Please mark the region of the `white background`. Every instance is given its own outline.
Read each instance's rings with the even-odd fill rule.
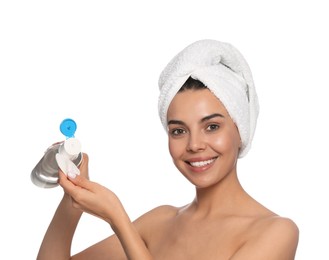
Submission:
[[[264,205],[281,215],[293,219],[300,228],[300,239],[296,260],[329,259],[328,245],[329,219],[328,212],[328,130],[329,44],[328,31],[329,19],[326,1],[115,1],[7,1],[0,2],[0,133],[1,141],[0,154],[1,166],[0,201],[1,213],[0,217],[1,259],[35,259],[45,231],[62,196],[62,188],[42,189],[31,184],[30,172],[50,144],[64,139],[59,130],[59,123],[66,117],[72,117],[78,124],[76,135],[83,145],[83,150],[90,155],[90,174],[92,179],[108,187],[118,194],[132,219],[160,204],[182,205],[191,201],[194,195],[193,187],[179,174],[172,164],[167,148],[166,136],[157,114],[158,76],[169,60],[184,47],[198,39],[209,38],[230,42],[242,52],[252,69],[261,107],[258,126],[252,149],[248,155],[239,162],[239,175],[246,190]],[[73,245],[73,252],[79,251],[113,233],[107,224],[91,216],[84,215],[78,228]]]

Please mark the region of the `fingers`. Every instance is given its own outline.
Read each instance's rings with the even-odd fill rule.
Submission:
[[[78,175],[74,178],[67,176],[61,171],[59,171],[59,183],[63,188],[66,194],[71,197],[73,207],[98,217],[108,222],[108,223],[112,223],[112,216],[113,212],[120,212],[124,211],[120,201],[117,197],[112,191],[101,185],[97,183],[89,181],[88,179],[81,175]]]
[[[91,191],[95,190],[92,188],[96,185],[94,184],[96,183],[92,182],[83,176],[79,175],[74,176],[70,175],[68,175],[68,180],[69,178],[70,182],[74,184],[74,185],[87,190]]]
[[[60,168],[59,173],[59,183],[63,188],[65,193],[71,197],[73,207],[84,211],[97,216],[97,213],[94,213],[92,209],[95,199],[98,195],[101,185],[94,182],[88,181],[90,180],[84,176],[88,174],[88,165],[89,159],[87,154],[83,154],[83,160],[79,168],[81,174],[77,175],[70,171],[67,171],[67,176]]]
[[[82,210],[80,203],[77,202],[76,199],[79,193],[80,192],[84,190],[79,187],[74,185],[62,171],[60,169],[59,174],[59,183],[62,187],[66,195],[67,195],[70,197],[73,208]]]
[[[82,161],[79,167],[80,173],[83,176],[88,179],[89,179],[88,164],[89,166],[89,158],[88,154],[84,153],[83,153],[82,157]]]
[[[82,160],[81,166],[85,166],[83,165],[88,166],[89,158],[88,154],[86,153],[81,154],[83,155]]]
[[[73,193],[74,193],[77,188],[68,178],[60,169],[59,172],[59,181],[60,187],[61,185],[64,190],[64,192],[70,195],[71,197]]]
[[[82,159],[82,161],[79,167],[79,170],[77,167],[75,172],[74,169],[70,169],[73,167],[69,167],[72,163],[64,160],[63,161],[57,159],[62,159],[60,158],[56,158],[57,162],[61,167],[59,167],[59,183],[67,194],[68,194],[72,197],[75,197],[80,189],[91,190],[92,190],[93,185],[88,179],[88,167],[89,159],[88,155],[84,152]],[[82,173],[80,174],[82,175],[78,175],[78,172]]]

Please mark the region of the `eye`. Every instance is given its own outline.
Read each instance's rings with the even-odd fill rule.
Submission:
[[[183,129],[181,128],[176,128],[171,130],[170,129],[170,134],[173,136],[178,136],[183,134],[187,132]]]
[[[219,129],[220,128],[219,124],[211,124],[207,126],[206,130],[212,132],[210,131],[215,131]]]

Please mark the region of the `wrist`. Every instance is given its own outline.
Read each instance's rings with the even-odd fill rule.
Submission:
[[[67,213],[72,212],[69,214],[73,214],[76,215],[80,217],[82,215],[83,211],[79,209],[74,207],[73,204],[71,196],[65,193],[64,194],[61,203],[65,209]]]
[[[124,211],[124,214],[117,214],[117,216],[110,221],[108,222],[115,233],[117,234],[124,230],[132,224],[131,220],[130,219],[126,213]]]

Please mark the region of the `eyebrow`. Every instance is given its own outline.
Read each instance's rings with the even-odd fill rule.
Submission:
[[[224,118],[224,115],[217,113],[213,113],[215,114],[212,114],[201,119],[200,122],[204,122],[216,117],[219,117]]]
[[[211,119],[217,117],[225,118],[224,115],[218,113],[214,113],[214,114],[209,115],[205,117],[200,120],[200,123],[202,123]],[[173,124],[184,125],[186,124],[182,121],[178,120],[169,120],[167,124],[168,125]]]

